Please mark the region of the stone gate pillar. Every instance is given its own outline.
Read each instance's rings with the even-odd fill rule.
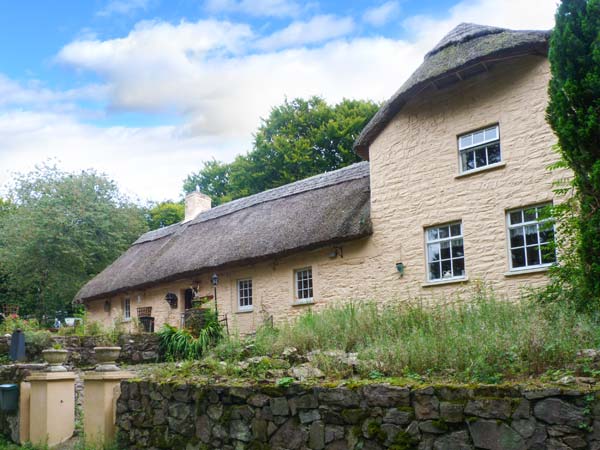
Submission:
[[[84,432],[86,437],[86,441],[98,444],[111,443],[115,437],[115,431],[116,401],[120,394],[120,382],[125,379],[131,378],[133,374],[123,371],[111,371],[107,372],[89,372],[84,375]]]
[[[29,425],[29,440],[36,445],[46,445],[50,447],[57,445],[71,438],[74,432],[75,394],[75,372],[41,372],[30,375],[26,380],[30,385],[30,393],[29,402],[30,406]]]

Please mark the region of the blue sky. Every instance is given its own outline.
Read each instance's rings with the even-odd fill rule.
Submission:
[[[94,167],[115,179],[127,194],[142,201],[180,197],[182,180],[209,158],[227,160],[251,148],[251,135],[270,108],[287,97],[320,95],[333,103],[346,98],[370,98],[381,102],[391,95],[420,63],[425,52],[462,20],[512,28],[550,28],[555,0],[448,0],[322,1],[300,2],[293,0],[78,0],[65,1],[23,0],[0,5],[0,186],[8,183],[14,171],[26,171],[51,158],[68,171]]]

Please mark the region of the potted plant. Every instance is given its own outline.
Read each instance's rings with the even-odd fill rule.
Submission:
[[[99,346],[94,348],[95,355],[96,357],[97,365],[95,370],[100,372],[113,371],[118,371],[119,369],[116,363],[121,351],[121,347],[117,346]]]
[[[51,349],[46,349],[42,351],[42,356],[49,365],[47,370],[51,372],[64,372],[68,370],[63,366],[66,360],[68,355],[68,351],[63,348],[61,344],[55,343]]]

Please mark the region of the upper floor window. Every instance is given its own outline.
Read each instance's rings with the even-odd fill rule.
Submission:
[[[296,270],[294,275],[295,281],[295,286],[296,302],[301,303],[309,303],[313,301],[313,285],[312,268],[308,267],[303,269]]]
[[[246,279],[237,281],[238,299],[238,307],[239,311],[251,311],[253,308],[253,298],[252,279]]]
[[[510,266],[511,270],[515,270],[547,266],[556,261],[556,256],[554,242],[554,224],[547,210],[550,205],[545,204],[509,211],[507,217],[509,236]]]
[[[128,297],[124,299],[123,304],[123,318],[128,321],[131,317],[131,302],[129,297]]]
[[[494,126],[478,130],[458,137],[458,143],[461,169],[461,173],[468,172],[477,169],[496,164],[501,162],[501,156],[499,132],[499,125]]]
[[[427,257],[427,263],[428,281],[439,281],[451,279],[465,278],[465,266],[462,227],[462,222],[441,226],[426,228]]]

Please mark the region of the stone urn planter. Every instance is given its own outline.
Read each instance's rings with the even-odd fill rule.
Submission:
[[[63,349],[47,349],[42,351],[42,356],[49,365],[47,370],[50,372],[66,372],[67,370],[63,365],[66,360],[68,355],[68,351]]]
[[[120,355],[121,347],[94,347],[97,365],[95,370],[99,372],[116,371],[120,370],[116,364],[116,361]]]

